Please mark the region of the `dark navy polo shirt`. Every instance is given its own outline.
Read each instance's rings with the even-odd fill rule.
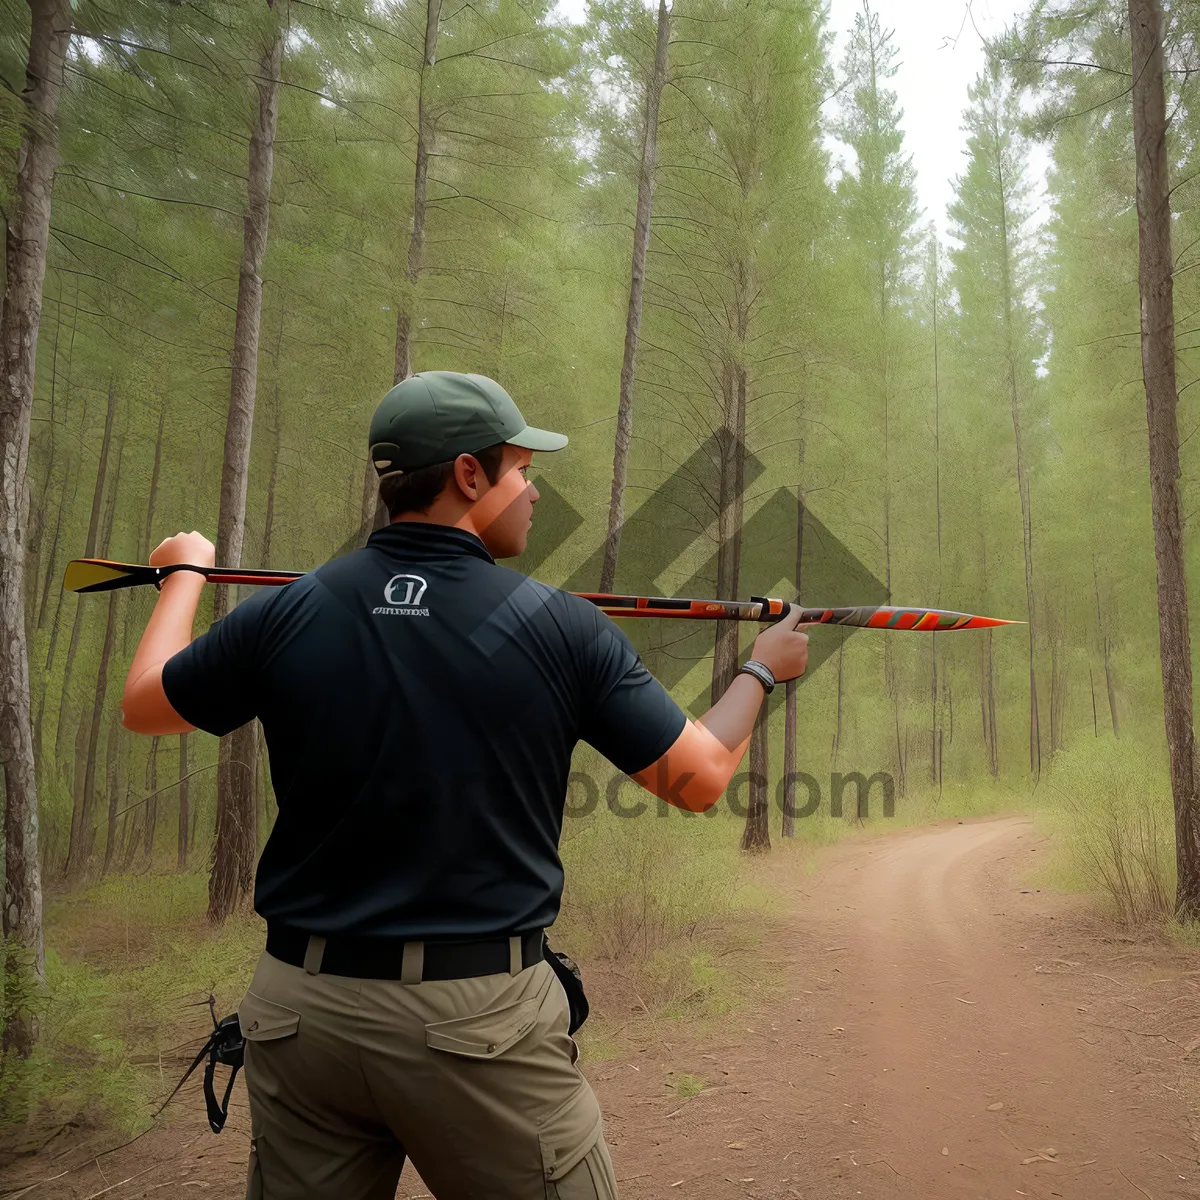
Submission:
[[[680,735],[687,718],[646,669],[625,635],[591,603],[498,565],[475,535],[445,526],[403,521],[373,533],[365,546],[282,587],[259,590],[165,664],[162,683],[173,709],[196,727],[221,736],[257,717],[264,730],[279,813],[257,869],[254,906],[263,917],[318,934],[390,935],[424,939],[489,937],[550,926],[558,914],[564,877],[558,851],[572,751],[579,739],[591,744],[622,772],[635,773],[660,758]]]

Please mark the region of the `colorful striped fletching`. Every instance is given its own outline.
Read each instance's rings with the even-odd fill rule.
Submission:
[[[101,559],[81,559],[68,562],[63,585],[66,591],[89,593],[157,583],[176,571],[194,571],[214,583],[279,586],[301,577],[301,572],[244,568],[203,568],[180,564],[164,567],[119,563]],[[769,622],[779,620],[791,610],[789,601],[755,596],[746,601],[720,601],[697,599],[643,597],[595,593],[575,593],[614,618],[659,618]],[[983,628],[1023,623],[942,610],[878,606],[803,609],[804,622],[870,628],[939,632]]]

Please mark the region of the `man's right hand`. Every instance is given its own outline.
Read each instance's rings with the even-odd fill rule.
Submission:
[[[150,555],[149,562],[151,566],[164,566],[182,563],[202,567],[212,567],[215,563],[215,549],[212,542],[202,534],[196,531],[180,532],[160,543]]]
[[[799,605],[793,605],[785,616],[759,635],[755,640],[751,657],[769,668],[776,680],[782,682],[797,678],[803,674],[806,668],[808,655],[808,636],[797,628],[803,611]]]

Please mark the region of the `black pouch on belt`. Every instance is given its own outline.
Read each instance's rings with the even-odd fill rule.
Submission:
[[[567,997],[569,1006],[569,1034],[574,1035],[587,1019],[589,1012],[589,1005],[584,989],[581,973],[576,963],[566,955],[551,949],[548,942],[543,941],[543,950],[545,959],[551,966],[563,987]]]

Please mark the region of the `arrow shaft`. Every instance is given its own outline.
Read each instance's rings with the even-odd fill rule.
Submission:
[[[194,571],[212,583],[279,587],[302,577],[303,572],[261,569],[218,567],[205,568],[184,564],[157,567],[95,559],[82,559],[69,562],[63,588],[81,593],[96,592],[146,585],[160,585],[164,579],[179,571]],[[745,601],[651,597],[597,593],[574,593],[594,604],[612,618],[657,618],[705,620],[733,620],[772,623],[786,616],[793,606],[787,601],[757,596]],[[999,626],[1016,622],[943,610],[886,606],[803,608],[802,622],[853,627],[936,632]]]

